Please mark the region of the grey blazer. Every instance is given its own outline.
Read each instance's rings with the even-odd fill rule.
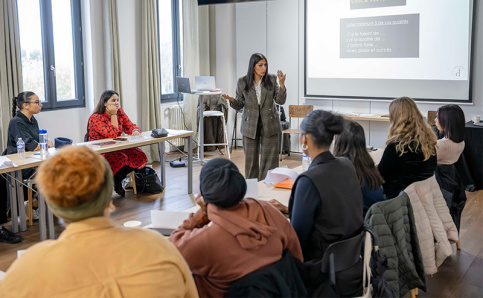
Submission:
[[[279,114],[276,108],[275,103],[282,105],[286,102],[286,89],[281,91],[277,81],[276,75],[268,74],[268,79],[273,83],[273,90],[269,90],[262,82],[261,89],[261,95],[260,110],[254,86],[247,91],[245,91],[245,82],[242,77],[238,79],[236,95],[234,102],[229,104],[236,110],[239,110],[243,108],[241,124],[241,132],[243,136],[253,139],[256,137],[257,125],[260,112],[263,126],[263,132],[266,137],[275,135],[281,132],[281,126],[279,118]]]

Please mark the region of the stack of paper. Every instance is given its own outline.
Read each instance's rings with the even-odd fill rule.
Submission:
[[[0,156],[0,168],[19,167],[16,164],[11,160],[5,156]]]
[[[279,167],[272,170],[269,170],[265,179],[264,182],[273,184],[274,185],[279,183],[287,179],[291,179],[296,180],[297,176],[298,178],[298,173],[295,171],[285,166],[286,167]]]

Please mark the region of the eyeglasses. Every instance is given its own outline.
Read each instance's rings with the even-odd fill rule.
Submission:
[[[28,102],[26,103],[31,103],[39,105],[42,103],[39,101],[31,101],[33,102]]]

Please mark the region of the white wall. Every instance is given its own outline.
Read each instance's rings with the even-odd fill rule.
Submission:
[[[307,99],[303,98],[304,94],[304,39],[304,0],[278,0],[272,1],[236,4],[236,27],[234,32],[225,32],[226,28],[222,29],[227,36],[236,34],[236,70],[230,69],[224,69],[224,73],[217,72],[217,77],[225,76],[230,72],[234,72],[239,76],[245,74],[249,56],[255,52],[262,52],[268,56],[270,73],[275,73],[276,69],[281,69],[288,74],[286,83],[288,93],[287,102],[284,106],[287,112],[289,104],[313,104],[315,109],[322,109],[343,112],[374,113],[388,113],[389,102],[373,101],[374,102],[341,100]],[[483,16],[483,9],[482,5],[477,5],[477,9],[473,65],[474,69],[473,84],[473,105],[461,105],[469,121],[474,114],[483,114],[483,87],[480,83],[483,79],[483,24],[480,20]],[[361,121],[361,125],[365,128],[368,144],[383,148],[388,133],[389,123]],[[424,116],[430,110],[437,110],[439,104],[417,103]],[[292,139],[292,149],[298,148],[298,141],[295,135]],[[292,121],[292,128],[298,127],[298,121]],[[225,37],[217,36],[217,43]],[[217,49],[217,55],[221,53]]]

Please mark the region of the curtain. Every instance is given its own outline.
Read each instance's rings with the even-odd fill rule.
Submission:
[[[8,125],[11,118],[12,101],[13,97],[23,90],[22,83],[19,34],[18,28],[17,7],[16,0],[2,0],[0,3],[0,146],[1,152],[6,148],[8,133]]]
[[[210,35],[212,36],[211,41],[213,41],[214,35],[214,27],[210,26],[210,11],[213,16],[214,9],[209,6],[198,6],[197,0],[182,0],[183,39],[183,77],[189,77],[191,88],[195,90],[195,76],[214,75],[211,69],[215,70],[213,59],[210,59],[210,56],[215,56],[213,50],[215,46],[210,47]],[[183,109],[186,116],[186,124],[189,129],[195,132],[193,139],[197,140],[197,122],[196,124],[197,115],[198,95],[184,95]]]
[[[156,0],[142,0],[142,49],[142,95],[141,99],[142,103],[142,130],[145,131],[157,128],[161,128],[161,110],[160,69],[158,43],[158,34]],[[159,161],[159,151],[157,145],[151,145],[144,150],[150,161]]]
[[[106,48],[106,53],[107,57],[106,61],[107,67],[111,71],[106,71],[108,77],[107,80],[110,85],[108,88],[112,89],[120,94],[120,101],[122,101],[123,92],[122,91],[121,64],[120,51],[119,38],[118,15],[118,0],[107,0],[107,12],[108,16],[106,19],[106,33],[107,37]]]

